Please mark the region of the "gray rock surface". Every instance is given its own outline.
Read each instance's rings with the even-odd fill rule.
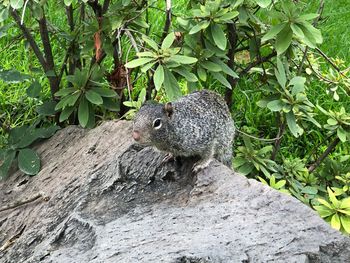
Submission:
[[[37,147],[42,159],[43,168],[37,176],[30,178],[17,171],[6,180],[0,182],[0,208],[8,204],[27,199],[35,200],[21,206],[0,212],[0,262],[163,262],[185,263],[206,262],[350,262],[350,239],[330,227],[315,212],[292,197],[280,193],[260,183],[236,174],[220,163],[214,162],[206,169],[194,176],[190,171],[195,160],[186,159],[161,164],[164,155],[151,149],[134,146],[131,137],[131,122],[107,122],[92,130],[85,131],[77,127],[68,127]],[[43,197],[34,199],[39,192]]]

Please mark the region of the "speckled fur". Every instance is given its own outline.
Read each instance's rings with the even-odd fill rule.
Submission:
[[[210,91],[204,90],[187,95],[172,103],[173,108],[173,112],[169,118],[163,104],[155,104],[147,103],[143,105],[135,117],[134,124],[134,131],[140,132],[140,144],[152,145],[161,150],[172,154],[175,156],[200,156],[201,159],[198,165],[207,166],[212,158],[215,158],[226,165],[231,167],[232,151],[232,145],[234,133],[234,124],[227,106],[224,100],[216,93]],[[153,121],[158,118],[162,119],[162,127],[156,131],[152,126]]]

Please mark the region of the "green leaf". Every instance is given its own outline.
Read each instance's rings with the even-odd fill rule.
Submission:
[[[0,80],[1,78],[4,82],[11,83],[16,83],[23,82],[31,78],[29,75],[21,73],[19,71],[12,69],[8,70],[0,70]]]
[[[92,90],[88,90],[85,94],[86,99],[92,103],[92,104],[99,105],[103,104],[103,100],[101,96],[96,92]]]
[[[16,151],[12,150],[6,150],[4,154],[4,159],[2,159],[2,163],[0,166],[0,180],[3,179],[7,178],[9,170],[13,161],[14,160],[16,155]]]
[[[240,157],[235,157],[233,160],[233,167],[236,168],[240,167],[241,166],[248,161],[244,158]]]
[[[114,98],[104,97],[103,100],[103,106],[107,109],[114,112],[119,112],[120,110],[120,101],[118,100],[112,99]]]
[[[246,163],[238,168],[238,171],[240,174],[245,176],[249,174],[253,171],[254,167],[252,164],[247,162],[248,163]]]
[[[41,90],[42,88],[40,83],[36,80],[27,88],[26,92],[29,97],[34,98],[38,98],[40,96]]]
[[[52,101],[45,101],[43,104],[36,107],[36,112],[41,115],[44,116],[52,116],[56,114],[55,108],[58,102],[50,100]]]
[[[114,97],[118,96],[116,92],[114,90],[106,88],[100,87],[95,87],[91,89],[93,91],[97,93],[102,97]]]
[[[71,114],[72,114],[75,109],[75,107],[68,107],[64,108],[62,112],[60,114],[59,118],[59,122],[62,122],[68,119]]]
[[[210,22],[208,21],[201,21],[201,22],[192,27],[192,28],[189,32],[190,36],[192,34],[194,34],[198,32],[203,29],[205,29],[209,26]]]
[[[340,230],[341,225],[340,223],[340,219],[338,214],[334,214],[331,219],[331,226],[336,229],[339,230]]]
[[[255,0],[255,1],[260,7],[265,8],[269,6],[271,4],[272,0]]]
[[[292,95],[297,95],[295,94],[303,92],[305,91],[305,87],[304,87],[306,80],[306,78],[297,76],[290,80],[289,84],[293,86],[292,91]]]
[[[264,42],[275,37],[276,35],[282,31],[282,30],[286,25],[286,23],[282,23],[271,27],[271,29],[262,37],[261,41]]]
[[[341,142],[343,142],[343,143],[347,141],[347,133],[341,126],[339,127],[338,127],[337,131],[337,135]]]
[[[212,72],[221,72],[222,70],[221,66],[217,64],[210,61],[203,61],[200,63],[202,67]]]
[[[225,50],[227,45],[227,40],[224,32],[221,27],[217,24],[212,24],[211,27],[211,32],[213,39],[215,43],[221,50]]]
[[[302,22],[304,23],[300,23],[305,27],[303,28],[310,32],[313,36],[317,44],[321,44],[323,41],[322,35],[320,30],[318,29],[317,29],[309,23],[307,22]],[[303,29],[303,31],[305,35],[305,31]]]
[[[60,129],[60,127],[55,125],[53,126],[39,128],[29,127],[21,138],[19,142],[13,146],[16,148],[23,148],[27,147],[37,140],[43,138],[48,138],[52,136],[56,131]]]
[[[25,125],[17,127],[11,129],[9,135],[9,144],[13,144],[17,143],[24,137],[26,133],[29,128],[29,126],[28,125]]]
[[[163,83],[166,95],[167,95],[170,100],[174,100],[178,98],[182,95],[181,92],[180,88],[176,79],[172,73],[166,68],[164,68],[164,83]]]
[[[234,78],[239,78],[238,74],[235,72],[229,67],[221,60],[217,57],[212,57],[214,58],[210,58],[214,61],[213,62],[220,66],[223,72],[233,77]]]
[[[61,89],[54,94],[56,96],[63,96],[63,97],[76,91],[78,89],[72,88],[63,88],[65,89]]]
[[[134,60],[133,60],[125,64],[125,67],[130,68],[135,68],[139,66],[143,65],[150,62],[154,60],[154,58],[139,58]]]
[[[154,65],[158,62],[156,61],[152,61],[152,62],[147,64],[143,66],[142,65],[141,72],[142,72],[144,73],[151,69],[153,66]]]
[[[275,75],[279,84],[284,88],[286,85],[287,80],[285,72],[285,69],[283,64],[279,57],[278,59],[277,57],[277,72],[275,69]]]
[[[322,36],[319,30],[318,30],[314,28],[310,25],[308,26],[304,26],[308,23],[299,23],[298,25],[303,32],[304,36],[303,41],[308,46],[312,48],[315,48],[318,42],[321,42],[322,44]],[[317,38],[318,40],[315,39]],[[310,30],[311,28],[311,32]]]
[[[318,198],[317,201],[328,208],[334,211],[334,207],[332,207],[332,205],[325,200],[320,198]]]
[[[311,14],[306,14],[302,15],[297,18],[297,21],[301,21],[306,20],[306,21],[308,20],[312,20],[320,16],[318,15],[320,14],[314,13],[309,13]]]
[[[179,67],[180,68],[174,68],[173,71],[181,75],[186,78],[187,81],[192,82],[197,82],[198,80],[198,78],[194,74],[187,70],[183,68]]]
[[[345,231],[349,234],[350,234],[350,217],[345,215],[340,215],[340,218],[341,224]]]
[[[153,49],[156,51],[159,49],[157,44],[156,42],[145,35],[142,35],[142,39]]]
[[[172,32],[166,36],[162,43],[161,48],[162,49],[166,49],[170,48],[173,43],[175,39],[175,34]]]
[[[286,182],[286,180],[281,180],[277,182],[274,186],[275,189],[279,189],[285,186]]]
[[[298,25],[299,24],[294,23],[290,23],[292,24],[290,25],[293,32],[298,38],[303,39],[304,39],[305,36],[302,30]]]
[[[219,20],[225,22],[226,22],[230,20],[231,20],[239,15],[239,12],[237,11],[232,11],[227,13],[226,13],[219,17]]]
[[[26,174],[31,175],[36,175],[40,170],[40,159],[38,155],[34,150],[27,148],[20,150],[18,156],[18,166],[20,170]]]
[[[276,112],[281,111],[285,104],[286,103],[284,103],[280,100],[275,100],[268,102],[266,106],[272,111]]]
[[[89,120],[89,104],[85,97],[81,97],[81,98],[78,110],[78,118],[80,125],[84,128],[85,128]]]
[[[163,66],[159,64],[156,70],[155,71],[154,76],[153,78],[155,87],[157,91],[159,91],[164,81],[164,71]]]
[[[145,52],[139,52],[135,54],[139,57],[150,57],[155,58],[156,56],[156,54],[152,52],[147,51]]]
[[[335,207],[335,208],[339,208],[340,206],[340,201],[338,200],[337,199],[335,195],[329,186],[328,188],[327,186],[327,190],[329,198],[331,202]]]
[[[10,6],[14,9],[19,9],[23,7],[24,1],[25,0],[10,0]]]
[[[349,208],[350,208],[350,197],[348,197],[341,200],[340,208],[344,209]]]
[[[225,86],[230,89],[232,89],[231,85],[230,84],[227,80],[221,73],[215,72],[211,72],[211,73],[215,79],[219,81],[219,82]]]
[[[201,81],[202,80],[204,82],[206,81],[207,77],[206,71],[201,67],[198,67],[197,70],[197,74]]]
[[[170,57],[170,60],[174,61],[181,64],[190,64],[195,63],[199,60],[197,58],[181,55],[174,55]]]
[[[314,208],[319,214],[322,218],[325,218],[329,216],[334,214],[335,212],[335,211],[328,208],[329,207],[321,206],[314,206]]]
[[[64,0],[64,4],[67,6],[70,6],[73,1],[74,0]]]
[[[65,98],[67,98],[66,103],[66,105],[70,106],[74,106],[81,94],[82,93],[74,93],[76,94],[69,95]]]
[[[293,32],[289,26],[290,25],[286,25],[281,32],[278,33],[276,39],[276,44],[275,42],[276,47],[277,55],[279,55],[283,53],[287,50],[291,43],[293,35]]]
[[[293,135],[293,136],[298,137],[299,135],[299,131],[293,111],[289,111],[291,112],[286,113],[286,118],[287,124],[289,129]]]
[[[9,15],[9,9],[7,8],[3,8],[5,9],[0,10],[0,23],[4,22],[8,17]],[[5,31],[1,30],[0,31],[0,37],[2,37],[2,33]],[[1,28],[4,29],[4,28],[5,27]],[[10,23],[9,25],[11,25]]]

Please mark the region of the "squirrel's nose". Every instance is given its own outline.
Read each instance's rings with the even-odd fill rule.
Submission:
[[[139,141],[140,139],[140,133],[137,131],[133,131],[133,132],[132,136],[135,141]]]

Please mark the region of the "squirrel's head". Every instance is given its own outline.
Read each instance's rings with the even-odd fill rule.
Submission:
[[[173,112],[173,105],[169,102],[165,104],[159,104],[151,103],[147,102],[142,106],[137,114],[136,114],[133,125],[133,135],[134,140],[141,144],[148,145],[156,145],[162,143],[167,138],[167,134],[169,129],[169,120],[171,119]]]

